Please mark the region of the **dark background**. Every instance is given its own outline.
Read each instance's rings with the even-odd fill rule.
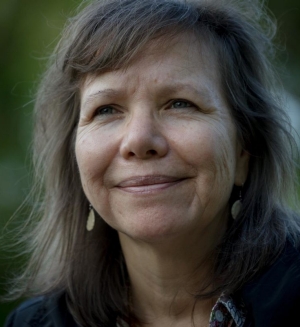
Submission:
[[[40,75],[44,69],[47,59],[57,42],[62,28],[70,14],[81,1],[74,0],[0,0],[0,120],[0,261],[0,295],[4,294],[4,290],[7,285],[7,278],[14,268],[22,264],[22,260],[13,258],[14,253],[5,247],[13,237],[12,227],[18,226],[20,220],[26,215],[26,210],[21,217],[18,213],[8,229],[7,224],[30,190],[30,146],[32,130],[32,101]],[[289,108],[293,115],[292,120],[296,129],[300,127],[297,123],[298,119],[300,124],[300,37],[300,5],[299,0],[269,0],[268,5],[278,22],[278,33],[276,41],[279,46],[279,71],[287,93],[286,97]],[[0,326],[2,326],[9,311],[16,306],[17,302],[5,304],[0,302]]]

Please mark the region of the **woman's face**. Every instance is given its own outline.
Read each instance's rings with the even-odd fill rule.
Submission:
[[[127,68],[104,73],[96,77],[88,77],[81,91],[81,110],[76,142],[76,155],[83,188],[88,199],[94,208],[106,222],[118,231],[134,239],[154,242],[181,235],[188,237],[195,233],[199,235],[205,233],[214,237],[220,236],[220,229],[225,230],[228,214],[228,201],[234,184],[241,185],[245,182],[248,168],[248,156],[242,149],[237,139],[236,129],[222,91],[214,53],[190,35],[182,35],[171,42],[150,44]]]

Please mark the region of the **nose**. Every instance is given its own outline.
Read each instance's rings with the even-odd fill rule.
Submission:
[[[120,150],[121,156],[126,159],[135,158],[144,159],[157,158],[162,157],[166,155],[168,151],[168,143],[166,137],[164,136],[161,124],[150,114],[146,114],[145,112],[141,112],[141,113],[133,115],[130,120],[126,125],[123,138],[120,146]]]

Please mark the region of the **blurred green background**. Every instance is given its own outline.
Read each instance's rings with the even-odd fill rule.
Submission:
[[[18,260],[12,259],[13,254],[5,249],[5,244],[9,243],[11,236],[5,226],[10,218],[22,202],[29,191],[30,179],[29,175],[30,159],[29,153],[32,131],[31,111],[33,106],[32,102],[38,79],[45,66],[47,57],[51,52],[57,42],[61,30],[69,14],[73,12],[81,0],[0,0],[0,62],[1,66],[0,75],[0,227],[2,243],[0,250],[0,295],[4,293],[7,277],[15,267],[21,264]],[[300,0],[269,0],[268,5],[278,21],[278,33],[277,40],[280,45],[280,74],[286,90],[287,105],[292,116],[292,120],[296,129],[300,130],[300,87]],[[3,326],[5,318],[9,311],[18,304],[15,302],[6,304],[0,303],[0,326]],[[18,225],[18,218],[14,223]]]

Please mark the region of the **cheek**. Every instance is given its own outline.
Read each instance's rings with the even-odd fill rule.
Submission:
[[[236,141],[235,133],[230,132],[235,129],[225,128],[227,127],[223,125],[213,125],[211,124],[200,127],[184,139],[181,139],[181,148],[178,152],[178,156],[184,156],[187,163],[197,172],[198,178],[199,186],[204,188],[208,191],[217,188],[222,192],[226,191],[226,193],[230,192],[234,183],[234,178],[236,155],[235,145]]]
[[[231,129],[227,128],[220,124],[210,124],[205,122],[202,124],[195,124],[195,126],[188,126],[183,133],[175,134],[171,139],[173,140],[173,144],[172,148],[176,151],[178,156],[183,158],[185,162],[187,162],[196,169],[204,167],[208,170],[217,171],[228,176],[231,175],[234,170],[235,156],[235,147],[236,139],[234,133],[231,133]]]
[[[96,180],[101,181],[105,171],[109,165],[110,151],[109,152],[110,146],[109,139],[106,139],[94,130],[91,129],[87,130],[83,129],[78,131],[75,144],[75,150],[76,158],[81,178],[82,185],[86,193],[89,193],[89,190],[95,185],[94,181]]]
[[[218,171],[221,179],[225,181],[229,180],[227,181],[233,185],[234,181],[234,174],[236,162],[235,161],[236,153],[235,155],[235,150],[232,143],[229,139],[224,137],[224,139],[217,145],[214,147],[218,150],[216,162],[218,163]]]
[[[223,198],[224,203],[227,203],[231,195],[232,189],[234,184],[236,160],[235,137],[231,135],[226,131],[222,132],[224,133],[219,133],[217,138],[212,139],[211,149],[214,149],[213,153],[214,177],[214,184],[211,188],[215,189],[215,194],[217,194],[217,200],[222,201]]]

